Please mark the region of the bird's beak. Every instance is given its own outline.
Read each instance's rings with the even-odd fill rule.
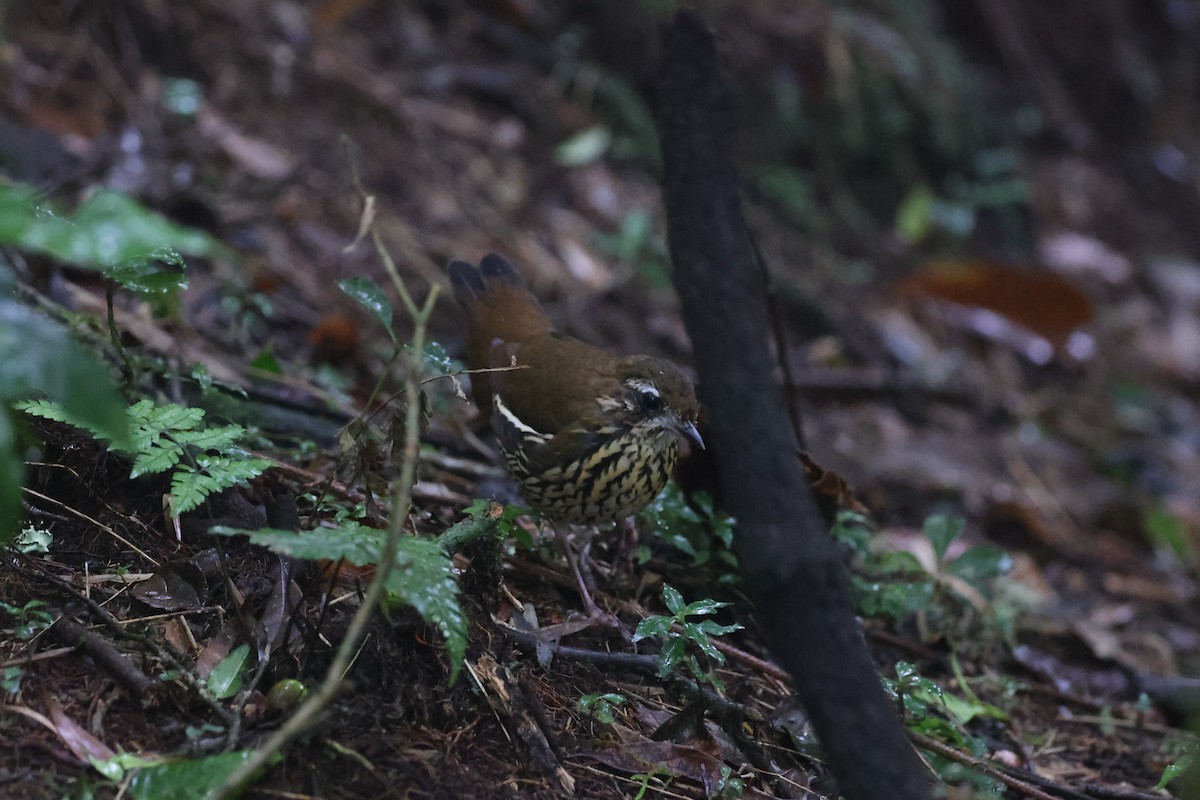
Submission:
[[[682,435],[702,449],[706,449],[703,440],[694,423],[687,420],[680,420],[676,428]]]

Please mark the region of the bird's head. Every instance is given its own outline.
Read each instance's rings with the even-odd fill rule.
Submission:
[[[696,428],[699,406],[692,383],[676,365],[664,359],[648,356],[630,356],[617,361],[617,390],[612,394],[598,399],[603,410],[618,419],[627,427],[637,429],[644,435],[660,439],[681,436],[703,449],[704,444]]]

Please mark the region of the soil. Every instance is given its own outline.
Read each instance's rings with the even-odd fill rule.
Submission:
[[[1189,746],[1200,659],[1195,577],[1200,549],[1200,247],[1195,240],[1196,181],[1171,179],[1171,163],[1194,164],[1196,99],[1180,89],[1200,59],[1183,20],[1068,4],[1044,24],[1104,46],[1083,89],[1078,51],[1044,35],[1020,0],[934,13],[935,31],[882,7],[765,1],[710,8],[738,101],[747,217],[770,273],[781,366],[821,507],[869,515],[871,547],[846,554],[863,599],[863,630],[920,750],[947,796],[1138,798],[1188,796],[1180,780],[1154,788]],[[19,669],[19,684],[0,698],[0,796],[117,797],[130,789],[89,767],[88,754],[195,757],[258,745],[287,715],[266,697],[281,680],[320,683],[370,577],[360,568],[287,559],[245,541],[207,533],[212,524],[317,528],[340,513],[383,526],[402,433],[403,397],[377,405],[367,427],[353,425],[391,364],[393,342],[373,315],[336,287],[346,277],[391,281],[373,246],[358,238],[366,193],[373,197],[376,230],[414,296],[446,288],[445,262],[500,251],[516,262],[563,332],[623,352],[649,352],[687,363],[689,344],[671,291],[648,100],[654,84],[656,3],[111,2],[18,4],[5,15],[1,149],[8,174],[68,203],[106,185],[229,246],[229,258],[188,259],[188,285],[174,311],[118,291],[117,324],[141,375],[134,394],[197,404],[255,429],[254,448],[281,465],[179,521],[164,511],[165,479],[129,477],[129,464],[69,425],[30,422],[26,520],[53,537],[47,554],[7,552],[0,578],[2,667]],[[837,789],[784,673],[773,664],[710,516],[676,499],[629,538],[618,532],[587,533],[596,598],[626,629],[591,627],[557,637],[552,626],[579,621],[581,602],[555,542],[522,517],[502,542],[473,543],[453,559],[469,626],[464,670],[455,683],[441,632],[409,607],[374,617],[337,698],[246,797],[837,797]],[[409,527],[418,536],[441,535],[476,497],[520,502],[472,405],[445,376],[425,385],[421,462]],[[626,636],[642,617],[664,613],[662,586],[721,601],[725,664],[706,664],[725,686],[704,696],[654,667],[655,644]],[[92,273],[31,255],[17,264],[23,286],[102,321],[106,288]],[[240,644],[253,644],[245,691],[217,701],[197,687]],[[463,320],[446,292],[431,323],[431,336],[451,358],[464,353]],[[936,512],[963,518],[965,530],[940,554],[922,525]],[[664,520],[688,519],[710,548],[696,557],[671,539]],[[21,629],[38,611],[84,625],[94,640],[81,646],[63,627]],[[971,552],[1003,561],[1002,575],[971,574],[957,558]],[[203,393],[188,377],[198,362],[219,382],[248,392]],[[923,678],[976,712],[965,717],[930,699]],[[971,88],[929,65],[956,53]],[[619,693],[611,722],[580,698]],[[397,312],[395,336],[407,342],[412,322]]]

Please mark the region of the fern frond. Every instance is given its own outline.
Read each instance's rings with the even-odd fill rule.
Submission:
[[[436,626],[445,639],[453,677],[461,664],[467,641],[467,621],[459,602],[459,595],[449,556],[436,540],[403,536],[399,539],[395,568],[389,575],[387,589],[393,602],[411,606],[428,622]],[[304,559],[338,561],[343,559],[357,566],[377,563],[386,537],[386,531],[366,527],[354,522],[345,522],[337,527],[298,532],[269,529],[253,531],[216,527],[210,532],[223,535],[246,535],[253,543],[265,546],[278,553]]]
[[[64,423],[88,432],[95,438],[102,439],[108,439],[103,433],[69,412],[60,404],[54,401],[42,399],[43,400],[20,401],[13,404],[15,409],[36,417]]]
[[[203,451],[212,451],[226,452],[235,446],[245,433],[245,429],[237,424],[227,426],[190,431],[174,432],[171,437],[178,445],[191,446]]]
[[[135,456],[134,462],[131,470],[131,477],[136,478],[146,475],[164,472],[176,466],[179,462],[183,454],[182,449],[170,442],[163,442],[156,439]]]
[[[143,398],[127,408],[133,434],[131,478],[173,471],[171,481],[174,513],[181,514],[199,507],[210,495],[238,485],[244,485],[271,467],[271,461],[250,456],[239,444],[246,431],[240,424],[203,428],[205,410],[173,404],[158,404]],[[60,404],[45,399],[14,404],[16,408],[31,415],[68,424],[86,431],[98,438],[104,438],[100,433],[65,410]]]
[[[225,456],[213,456],[201,455],[196,457],[196,468],[189,464],[183,464],[172,474],[172,486],[173,510],[175,514],[183,514],[200,506],[210,495],[235,486],[245,486],[249,480],[260,475],[271,466],[271,461],[259,458],[233,458]]]

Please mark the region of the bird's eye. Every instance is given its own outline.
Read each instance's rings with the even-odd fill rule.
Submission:
[[[638,396],[639,403],[642,409],[648,412],[658,412],[661,408],[661,399],[659,393],[653,390],[641,390]]]

